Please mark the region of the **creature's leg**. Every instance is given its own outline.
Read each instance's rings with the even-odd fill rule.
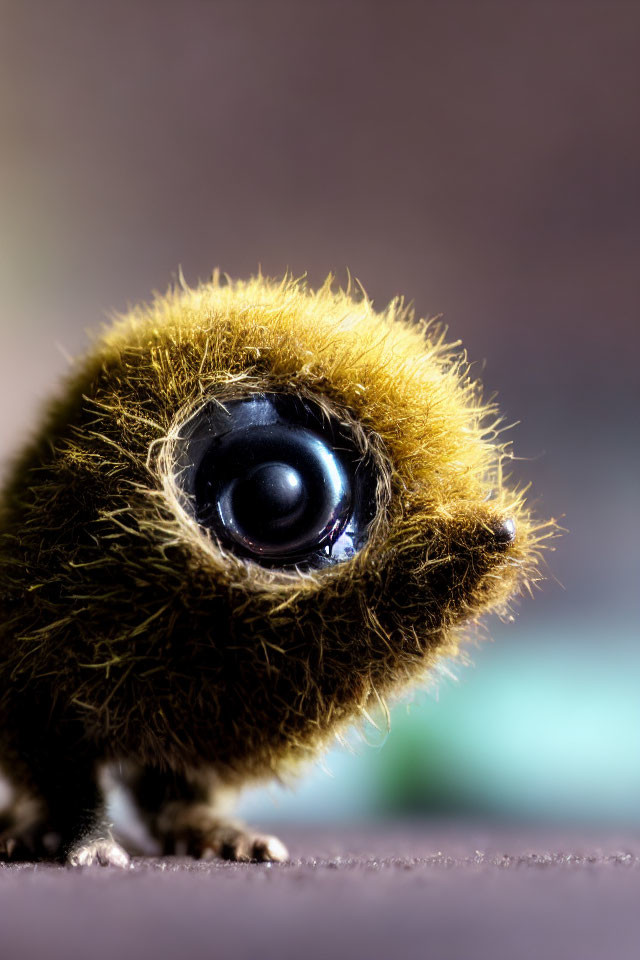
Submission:
[[[51,821],[62,838],[61,853],[70,866],[83,866],[95,864],[125,867],[129,866],[129,856],[113,838],[106,811],[105,800],[98,782],[94,765],[78,763],[72,767],[59,767],[47,786],[47,798]]]
[[[84,866],[96,863],[101,865],[128,866],[129,858],[126,852],[114,841],[106,814],[104,798],[97,780],[95,763],[71,750],[65,750],[62,744],[49,744],[46,752],[42,747],[36,752],[29,752],[29,761],[25,768],[24,782],[29,781],[32,794],[38,798],[39,815],[28,824],[14,816],[13,830],[10,824],[3,837],[2,855],[17,859],[51,857],[52,852],[42,840],[48,836],[57,836],[56,854],[70,866]]]
[[[216,785],[214,778],[204,777],[192,780],[177,774],[146,767],[137,774],[132,787],[139,809],[151,832],[161,844],[164,853],[189,855],[202,859],[217,857],[238,861],[284,861],[288,859],[288,851],[276,837],[253,833],[244,825],[225,816],[223,792]]]

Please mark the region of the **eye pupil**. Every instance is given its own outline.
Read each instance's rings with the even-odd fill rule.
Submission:
[[[299,472],[290,465],[282,462],[267,462],[256,466],[243,478],[237,481],[234,487],[232,498],[233,509],[238,525],[246,531],[255,533],[259,539],[275,534],[295,524],[304,512],[308,497],[303,480]]]
[[[252,425],[231,431],[209,450],[198,472],[204,496],[201,500],[219,534],[248,553],[267,558],[307,556],[311,550],[333,543],[348,519],[352,503],[351,482],[347,466],[342,462],[326,439],[302,425],[276,423],[267,425]]]
[[[364,457],[347,424],[330,415],[311,400],[287,394],[254,394],[249,397],[204,405],[185,425],[176,458],[176,478],[198,523],[213,532],[225,549],[268,566],[294,566],[318,567],[341,562],[354,555],[367,540],[368,526],[376,511],[376,473],[371,460]]]

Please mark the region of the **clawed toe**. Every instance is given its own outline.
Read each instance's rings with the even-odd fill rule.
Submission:
[[[18,842],[15,837],[11,837],[0,840],[0,861],[7,861],[20,858],[16,856],[18,849]]]
[[[251,859],[263,862],[284,862],[289,859],[289,854],[287,849],[281,841],[276,836],[265,835],[253,837],[252,850],[253,855]]]

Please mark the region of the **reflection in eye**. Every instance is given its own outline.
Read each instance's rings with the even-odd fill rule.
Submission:
[[[371,458],[359,448],[348,426],[334,418],[330,418],[311,401],[287,394],[256,394],[243,399],[205,405],[182,429],[176,477],[199,524],[211,530],[228,549],[268,566],[320,567],[350,559],[364,544],[375,512],[377,471]]]

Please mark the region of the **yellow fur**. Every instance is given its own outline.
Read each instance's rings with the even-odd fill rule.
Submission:
[[[534,581],[541,542],[549,531],[531,518],[522,490],[510,485],[503,466],[508,459],[495,406],[484,403],[465,361],[437,323],[418,321],[400,299],[378,313],[364,294],[334,289],[331,278],[317,291],[294,279],[227,281],[214,274],[213,282],[174,290],[116,320],[77,367],[34,443],[15,466],[3,499],[0,578],[5,607],[0,632],[3,723],[10,732],[17,716],[15,698],[50,697],[53,715],[78,722],[98,755],[124,757],[173,769],[215,768],[223,779],[237,781],[279,773],[324,748],[330,737],[382,699],[421,677],[442,653],[456,653],[461,627],[489,611],[504,613],[511,597]],[[306,395],[348,424],[375,458],[381,475],[377,513],[368,543],[353,559],[326,569],[302,572],[261,566],[228,552],[186,512],[175,483],[174,449],[186,421],[205,401],[231,399],[266,391]],[[509,546],[495,544],[495,524],[514,518],[518,536]]]

